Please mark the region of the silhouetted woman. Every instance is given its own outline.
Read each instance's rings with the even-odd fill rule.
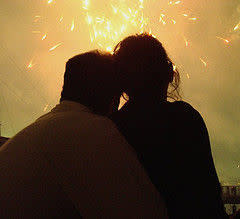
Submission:
[[[128,36],[116,46],[114,54],[116,62],[116,69],[121,79],[123,90],[129,97],[129,101],[117,112],[113,113],[112,118],[121,132],[136,151],[139,159],[148,173],[153,183],[164,197],[168,210],[169,218],[207,218],[211,219],[220,218],[225,218],[225,213],[221,197],[221,189],[214,165],[211,150],[207,128],[200,114],[189,104],[182,101],[168,102],[167,98],[175,93],[175,98],[179,97],[178,91],[180,79],[179,73],[174,69],[173,65],[161,43],[153,37],[146,34]]]

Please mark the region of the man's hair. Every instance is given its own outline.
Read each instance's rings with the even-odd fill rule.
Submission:
[[[114,71],[114,63],[111,54],[101,52],[96,50],[88,52],[75,56],[69,60],[66,64],[66,70],[64,76],[64,82],[60,102],[64,100],[69,100],[77,102],[87,106],[96,112],[106,111],[110,104],[113,97],[118,91]]]

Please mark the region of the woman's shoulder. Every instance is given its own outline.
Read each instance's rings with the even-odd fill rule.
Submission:
[[[184,101],[175,101],[170,103],[171,107],[176,109],[181,110],[185,112],[196,112],[197,110],[190,104]]]
[[[172,110],[177,115],[183,117],[181,118],[186,118],[198,120],[202,120],[202,116],[201,115],[198,111],[197,109],[196,109],[190,104],[184,101],[173,101],[175,102],[171,102],[171,105],[170,103]]]

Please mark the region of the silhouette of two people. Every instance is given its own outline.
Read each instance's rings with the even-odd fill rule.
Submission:
[[[188,103],[180,101],[179,88],[180,76],[159,40],[147,34],[141,34],[128,37],[121,41],[116,47],[113,55],[97,51],[93,51],[78,55],[67,61],[63,87],[59,104],[48,113],[42,116],[29,126],[25,128],[5,143],[0,149],[0,218],[20,217],[29,218],[183,218],[225,218],[225,213],[221,197],[221,189],[212,158],[211,149],[207,129],[201,115]],[[118,111],[120,98],[123,93],[127,93],[129,101]],[[175,100],[171,103],[168,98]]]

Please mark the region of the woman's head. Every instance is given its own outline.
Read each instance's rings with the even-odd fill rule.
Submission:
[[[133,35],[128,37],[124,39],[115,47],[114,54],[115,59],[116,63],[116,68],[121,78],[123,85],[123,90],[127,93],[130,98],[153,97],[157,98],[166,99],[167,96],[178,100],[179,96],[178,90],[180,80],[179,73],[174,69],[173,64],[162,45],[158,40],[150,35],[146,34],[141,34],[139,35]],[[172,90],[171,89],[167,95],[167,93],[169,83]]]

